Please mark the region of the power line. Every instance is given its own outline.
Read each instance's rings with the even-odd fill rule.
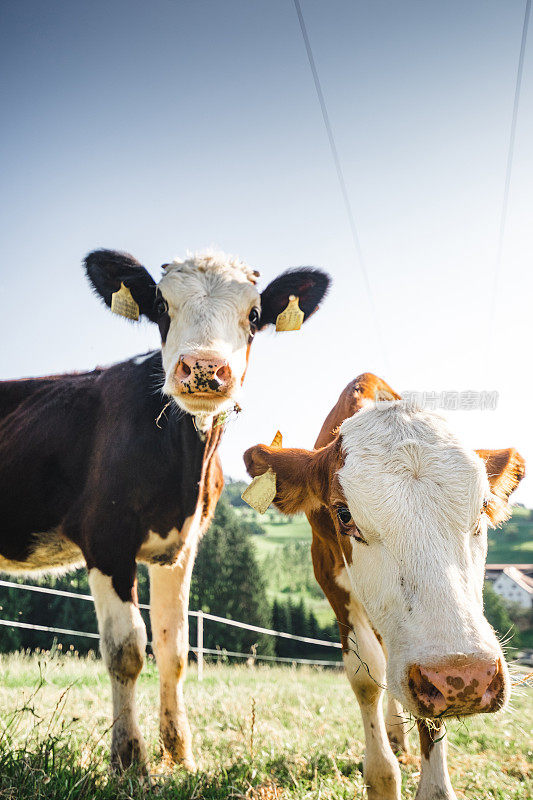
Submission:
[[[515,142],[524,62],[531,7],[531,0],[526,0],[521,41],[515,87],[507,160],[498,241],[493,280],[489,319],[489,330],[488,334],[489,344],[489,356],[493,343],[493,330],[496,307],[496,301],[498,289],[507,217],[510,186],[513,163]]]
[[[388,362],[386,349],[366,264],[363,254],[351,204],[329,116],[306,26],[299,0],[293,0],[306,50],[309,63],[330,146],[331,152],[347,215],[356,254],[363,277],[373,316],[376,331],[384,358]]]

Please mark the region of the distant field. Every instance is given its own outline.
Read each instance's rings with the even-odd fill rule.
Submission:
[[[334,622],[334,615],[329,604],[315,581],[312,565],[310,548],[312,533],[307,519],[302,513],[291,518],[282,516],[275,509],[271,509],[262,517],[250,509],[240,509],[239,513],[245,518],[257,520],[266,531],[266,535],[251,536],[267,583],[267,592],[270,600],[278,599],[283,600],[290,596],[296,604],[302,596],[308,609],[313,611],[319,623],[325,625]],[[303,574],[307,574],[307,587],[295,587],[295,571],[301,579]],[[302,544],[297,554],[286,550],[292,544]]]
[[[311,530],[307,520],[302,514],[286,520],[281,523],[260,520],[267,532],[267,536],[259,536],[254,538],[258,552],[260,556],[274,551],[277,547],[291,541],[302,541],[311,542]]]
[[[26,657],[18,655],[0,656],[0,797],[12,800],[186,800],[228,800],[352,800],[365,796],[361,771],[364,749],[362,725],[354,699],[342,672],[277,667],[207,666],[204,681],[199,684],[192,670],[187,680],[186,691],[200,773],[190,778],[179,771],[172,776],[163,775],[158,753],[157,732],[157,679],[153,662],[148,663],[140,678],[138,695],[141,726],[149,745],[154,773],[151,787],[130,774],[120,780],[107,776],[111,688],[101,660],[42,654]],[[509,712],[449,724],[451,778],[459,798],[466,800],[526,800],[533,796],[533,690],[521,690]],[[404,800],[414,800],[419,767],[415,756],[402,768]],[[414,730],[409,734],[413,750],[419,751]]]
[[[489,540],[488,563],[533,563],[533,519],[531,510],[520,507],[514,507],[512,518],[501,528],[489,531]],[[243,514],[257,520],[266,530],[266,536],[253,537],[259,555],[275,552],[276,549],[291,541],[311,541],[311,531],[307,520],[303,514],[292,518],[280,517],[281,523],[275,522],[277,512],[269,512],[267,516],[262,517],[250,510],[246,509]]]
[[[503,528],[489,533],[489,540],[488,563],[533,563],[533,521],[530,510],[516,507],[512,517]]]

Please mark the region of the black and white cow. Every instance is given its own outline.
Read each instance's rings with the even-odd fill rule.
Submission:
[[[0,472],[2,533],[0,537],[0,570],[12,573],[48,572],[87,565],[101,636],[101,649],[111,678],[113,701],[112,763],[119,768],[146,760],[146,750],[137,720],[134,690],[145,657],[146,633],[136,598],[136,561],[150,564],[151,616],[155,652],[160,675],[160,733],[166,755],[191,770],[195,768],[182,684],[188,655],[188,603],[191,574],[199,539],[208,526],[224,484],[217,450],[224,428],[224,414],[235,406],[246,371],[251,343],[256,332],[275,322],[291,295],[297,295],[306,319],[313,313],[328,289],[329,276],[311,267],[291,270],[274,279],[261,294],[256,287],[258,273],[239,260],[209,253],[165,264],[159,284],[130,254],[100,249],[87,255],[84,268],[95,291],[111,307],[112,297],[124,284],[143,316],[160,326],[162,349],[94,372],[0,383]]]

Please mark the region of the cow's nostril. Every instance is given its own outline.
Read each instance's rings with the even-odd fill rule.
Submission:
[[[222,365],[216,369],[214,377],[217,379],[218,383],[221,384],[228,382],[231,376],[231,371],[227,363]]]
[[[498,659],[494,676],[482,698],[488,703],[489,709],[493,711],[497,710],[503,706],[505,702],[505,679],[501,659]]]
[[[417,665],[413,665],[409,671],[409,687],[414,697],[425,711],[432,714],[442,712],[447,706],[446,700],[443,694],[437,686],[432,682],[427,674]]]
[[[186,362],[183,358],[180,358],[177,365],[176,372],[177,376],[182,379],[188,377],[191,373],[191,368]]]

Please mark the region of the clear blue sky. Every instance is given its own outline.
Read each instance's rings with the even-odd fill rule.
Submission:
[[[324,89],[384,335],[386,354],[379,348],[292,0],[48,2],[4,0],[0,8],[2,74],[1,303],[2,348],[0,378],[51,373],[113,362],[157,345],[158,337],[148,324],[135,327],[107,313],[90,294],[79,264],[86,251],[102,246],[129,250],[158,276],[161,264],[190,250],[213,245],[241,256],[261,270],[265,282],[287,266],[310,264],[326,267],[334,277],[334,289],[322,309],[299,334],[261,334],[255,345],[244,396],[244,413],[228,429],[222,453],[226,474],[243,475],[241,454],[252,442],[268,441],[279,427],[289,444],[311,446],[324,417],[347,381],[364,370],[376,372],[399,390],[499,390],[498,411],[451,413],[450,417],[472,446],[516,446],[533,462],[532,394],[533,184],[533,30],[528,40],[493,348],[489,353],[488,319],[516,71],[525,0],[366,2],[301,0]],[[533,481],[526,479],[516,499],[533,505]]]

